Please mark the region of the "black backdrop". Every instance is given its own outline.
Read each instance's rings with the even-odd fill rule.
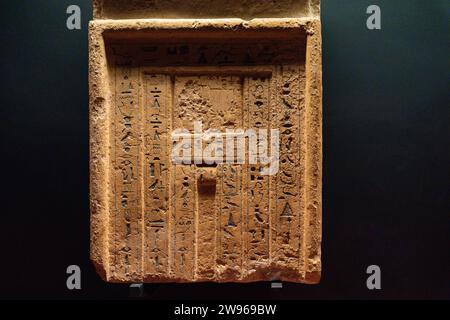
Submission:
[[[150,286],[149,297],[186,299],[201,298],[287,298],[294,299],[317,298],[450,298],[450,192],[449,119],[450,7],[448,1],[389,0],[322,0],[324,89],[323,274],[321,285],[315,286],[285,284],[283,290],[271,290],[268,283],[169,285]],[[0,37],[2,185],[0,261],[0,298],[124,298],[128,296],[128,286],[104,283],[96,274],[89,260],[88,147],[87,23],[91,18],[91,1],[44,0],[1,2]],[[370,31],[365,27],[366,7],[376,3],[382,8],[382,31]],[[66,27],[66,7],[76,3],[82,8],[82,31],[69,31]],[[66,266],[78,264],[82,270],[82,291],[66,290]],[[366,266],[378,264],[382,271],[382,290],[369,291],[366,287]]]

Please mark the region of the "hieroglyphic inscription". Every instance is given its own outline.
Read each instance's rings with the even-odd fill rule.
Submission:
[[[248,204],[247,209],[246,241],[248,270],[249,272],[268,262],[269,256],[269,196],[270,192],[269,185],[269,176],[260,174],[262,167],[261,163],[247,165],[247,179],[248,187],[247,200]],[[268,77],[261,76],[259,77],[250,77],[246,78],[245,87],[245,102],[248,109],[248,128],[267,130],[270,126],[270,105],[269,100],[271,79]],[[257,150],[258,155],[269,155],[269,147],[268,136],[258,135],[256,152]]]
[[[274,125],[280,129],[280,154],[279,171],[277,175],[273,177],[273,208],[271,208],[271,222],[273,230],[272,239],[271,259],[281,262],[293,270],[297,270],[300,262],[300,206],[300,174],[299,169],[302,165],[300,158],[300,102],[300,84],[301,74],[299,66],[291,66],[277,67],[276,105],[273,105]]]
[[[197,43],[193,40],[185,44],[175,43],[153,43],[149,45],[134,44],[133,49],[139,58],[140,65],[163,66],[222,66],[245,65],[253,66],[264,65],[275,65],[283,63],[293,63],[299,59],[304,53],[298,42],[286,41],[258,41],[258,43],[231,41],[225,45],[222,43],[206,42],[204,41]]]
[[[173,259],[173,273],[176,278],[180,279],[191,280],[194,278],[195,256],[195,195],[196,184],[194,167],[190,165],[184,166],[172,166],[175,172],[173,181],[174,191],[174,213],[173,222],[174,226],[173,249],[174,258]]]
[[[181,279],[241,278],[243,263],[251,270],[255,270],[275,259],[282,261],[293,268],[302,263],[300,253],[302,237],[300,233],[301,219],[299,212],[301,204],[300,176],[299,169],[302,165],[300,149],[301,137],[301,101],[302,74],[299,66],[288,66],[276,69],[275,81],[268,76],[247,77],[233,76],[175,76],[173,85],[168,74],[144,74],[143,117],[144,160],[143,169],[145,234],[144,243],[144,255],[145,275],[152,276],[170,273]],[[169,130],[173,117],[174,127],[186,128],[193,133],[193,120],[202,121],[204,131],[210,128],[251,128],[255,130],[276,127],[281,130],[279,174],[271,178],[260,174],[262,164],[242,165],[221,164],[207,171],[194,165],[171,166],[169,160]],[[126,160],[122,164],[123,179],[135,181],[139,171],[139,153],[133,138],[139,139],[139,131],[125,130],[121,142]],[[169,180],[174,188],[174,201],[172,218],[174,239],[173,244],[169,244]],[[270,155],[268,136],[257,135],[258,155]],[[139,106],[135,115],[125,115],[123,125],[127,129],[139,128]],[[125,189],[122,196],[125,206],[129,207],[130,190],[139,193],[139,183],[135,183],[134,189]],[[125,219],[126,240],[131,241],[131,220]],[[171,84],[176,95],[173,115],[169,115],[171,99]],[[128,246],[124,246],[126,266],[130,266],[131,253]],[[270,104],[270,93],[278,90],[276,104]],[[130,68],[117,69],[117,73],[124,72],[123,79],[132,77],[126,74]],[[173,249],[173,264],[169,265],[169,246]],[[245,110],[242,107],[242,87],[244,91]],[[134,145],[135,160],[129,155]],[[137,216],[139,203],[135,201],[135,209]],[[124,98],[131,90],[123,90]],[[206,192],[207,188],[213,188],[215,192]],[[170,169],[175,173],[171,180]],[[246,199],[241,198],[246,189]],[[271,82],[276,84],[272,91]],[[215,178],[205,178],[207,174]],[[129,209],[123,212],[128,216]],[[217,235],[210,231],[217,230]]]
[[[242,192],[242,167],[238,165],[224,164],[220,166],[220,212],[218,232],[219,234],[217,252],[217,267],[219,272],[218,279],[231,277],[239,279],[242,273],[242,257],[243,253],[242,238],[243,224],[242,213],[243,209]]]
[[[114,219],[115,255],[116,262],[114,271],[118,278],[125,277],[137,280],[141,275],[141,239],[142,235],[141,228],[141,176],[140,166],[142,161],[140,155],[141,133],[140,112],[138,100],[139,94],[138,71],[131,66],[131,61],[127,59],[117,60],[115,81],[116,103],[114,123],[114,179],[115,197],[114,205],[116,214]]]
[[[170,122],[170,78],[163,74],[144,74],[143,78],[144,84],[144,100],[143,105],[145,121],[144,126],[144,154],[145,158],[144,169],[144,197],[145,201],[144,216],[145,226],[144,252],[145,275],[157,275],[166,274],[168,270],[168,260],[169,256],[168,245],[169,189],[169,164]]]
[[[113,192],[115,215],[112,224],[114,228],[114,275],[117,280],[128,279],[191,281],[245,281],[276,276],[282,272],[287,272],[289,278],[300,278],[299,271],[304,270],[305,260],[304,218],[306,192],[303,181],[305,177],[306,120],[304,110],[305,70],[303,65],[294,63],[303,53],[298,46],[281,45],[276,48],[263,42],[256,46],[231,43],[225,46],[212,44],[132,44],[128,54],[122,45],[112,52],[117,57],[115,67],[115,103],[113,117],[114,188]],[[206,139],[201,141],[199,159],[195,153],[195,138],[210,129],[219,129],[224,151],[229,147],[225,141],[227,137],[238,137],[239,133],[229,133],[226,129],[255,130],[257,149],[247,150],[250,139],[246,138],[245,160],[238,155],[237,144],[233,140],[234,155],[229,159],[232,163],[208,163],[205,151],[212,142]],[[193,148],[193,163],[175,165],[171,160],[172,134],[173,129],[187,129]],[[260,162],[271,155],[270,128],[280,129],[280,155],[278,172],[272,176],[262,175],[261,170],[269,164]],[[195,130],[194,121],[201,121],[200,133]],[[248,163],[250,157],[255,157],[259,163]],[[236,65],[250,66],[241,71]],[[205,73],[197,66],[209,67]],[[265,135],[258,130],[266,130]]]

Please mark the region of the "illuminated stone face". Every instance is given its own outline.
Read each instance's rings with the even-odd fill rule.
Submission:
[[[241,20],[237,19],[179,20],[93,20],[90,29],[91,210],[91,257],[103,279],[114,282],[194,282],[198,281],[239,282],[278,280],[313,283],[320,280],[321,204],[321,57],[320,24],[316,16],[305,18]]]

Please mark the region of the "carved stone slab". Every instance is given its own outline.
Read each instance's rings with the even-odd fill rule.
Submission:
[[[90,85],[91,257],[99,273],[107,282],[194,282],[198,281],[241,282],[278,280],[316,284],[320,280],[322,123],[321,54],[320,22],[316,11],[317,2],[301,1],[297,7],[308,11],[308,16],[300,18],[216,19],[179,19],[93,20],[90,25]],[[241,136],[241,130],[277,129],[279,133],[279,154],[276,174],[262,174],[267,163],[250,163],[251,151],[225,142]],[[121,1],[95,1],[96,18],[102,18],[116,11]],[[260,150],[270,151],[275,150],[269,136],[258,135],[253,141],[249,136],[243,138],[244,147],[254,142]],[[191,147],[192,162],[176,162],[173,157],[177,140],[190,142],[178,145],[183,149]],[[202,133],[214,128],[219,131],[214,139],[202,139],[196,126],[200,122]],[[219,141],[223,147],[206,156],[206,150]],[[123,15],[132,14],[134,7],[122,11]],[[214,161],[222,158],[222,151],[229,161]],[[278,7],[280,15],[285,7]],[[174,133],[182,127],[183,133]],[[192,1],[196,6],[202,1]]]

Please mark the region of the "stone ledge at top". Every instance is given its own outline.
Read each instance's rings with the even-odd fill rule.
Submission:
[[[278,0],[274,1],[266,0],[93,0],[94,12],[94,19],[142,19],[161,18],[165,19],[190,18],[239,18],[243,19],[262,18],[286,18],[309,17],[318,17],[320,13],[320,0]]]

